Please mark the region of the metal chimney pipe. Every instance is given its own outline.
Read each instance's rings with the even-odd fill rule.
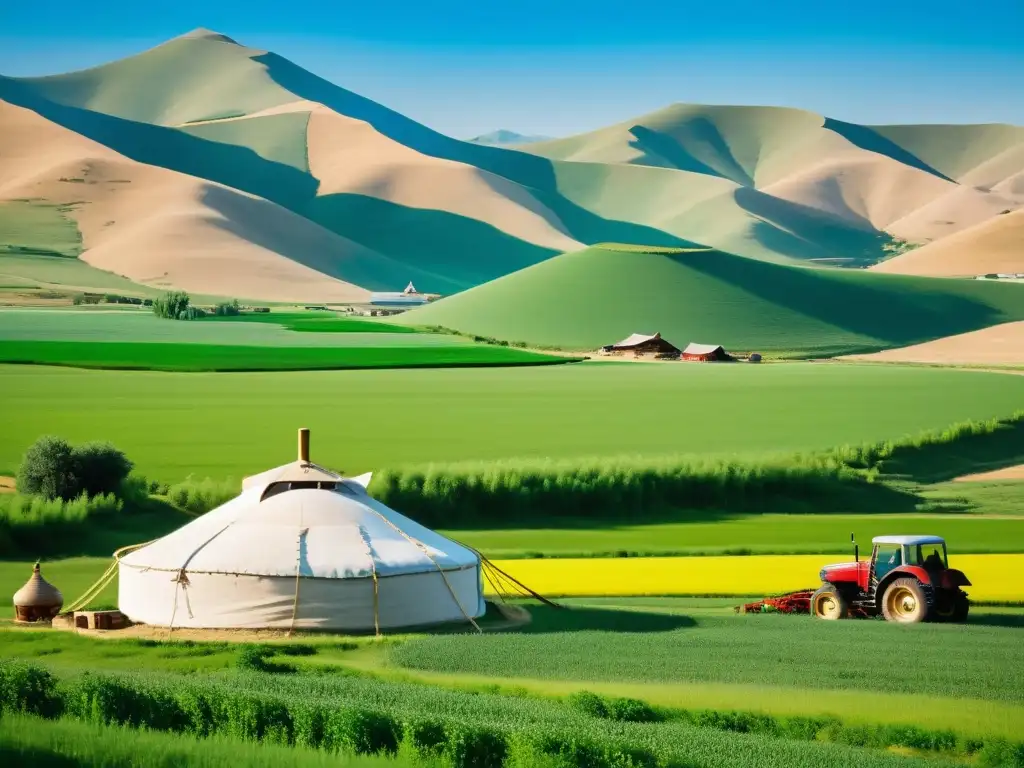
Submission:
[[[298,431],[298,461],[304,463],[309,463],[310,430],[307,428],[300,428]]]

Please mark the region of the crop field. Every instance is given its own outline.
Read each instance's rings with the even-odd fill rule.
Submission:
[[[181,344],[154,344],[103,342],[30,342],[0,341],[0,363],[9,363],[117,370],[184,371],[190,372],[293,371],[354,369],[472,367],[562,364],[567,362],[565,358],[500,347],[441,345],[406,347],[276,347]]]
[[[24,366],[0,366],[0,390],[5,408],[5,428],[0,443],[0,473],[12,474],[27,446],[41,434],[60,434],[72,441],[107,439],[126,452],[144,475],[173,483],[188,477],[238,478],[291,459],[295,427],[305,424],[313,428],[314,460],[350,473],[404,465],[520,457],[651,456],[698,454],[703,457],[778,455],[901,437],[961,420],[1008,416],[1024,401],[1024,377],[969,371],[807,363],[763,366],[647,366],[588,363],[536,368],[229,374],[94,371]]]
[[[570,756],[589,753],[588,765],[622,765],[626,754],[645,765],[748,766],[914,765],[906,760],[866,746],[873,743],[903,745],[932,753],[940,762],[946,754],[982,754],[1000,746],[998,724],[969,736],[896,726],[864,726],[832,716],[795,718],[674,708],[659,710],[638,701],[612,715],[598,715],[575,699],[558,696],[529,696],[501,689],[486,691],[394,679],[395,670],[385,666],[373,677],[359,672],[359,659],[380,655],[370,646],[339,652],[316,642],[269,648],[277,673],[230,669],[202,676],[159,672],[162,644],[150,644],[145,671],[132,674],[102,672],[84,676],[70,667],[49,678],[44,668],[7,664],[0,673],[15,695],[7,699],[45,714],[61,713],[65,718],[134,726],[197,735],[212,735],[341,751],[434,754],[453,765],[533,765],[545,756],[563,758],[556,765],[579,765]],[[21,686],[26,676],[36,681],[30,690]],[[192,644],[195,655],[201,655],[203,644]],[[349,674],[325,674],[329,668]]]
[[[565,362],[565,358],[543,355],[506,347],[476,344],[457,336],[417,332],[404,327],[317,313],[272,313],[226,318],[208,318],[187,322],[161,320],[147,310],[89,310],[0,310],[0,362],[90,368],[177,371],[242,371],[471,366],[508,366]]]

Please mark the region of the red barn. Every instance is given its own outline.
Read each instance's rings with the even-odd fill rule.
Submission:
[[[682,360],[687,361],[698,361],[702,362],[717,361],[730,361],[734,359],[726,353],[722,346],[691,343],[682,351]]]

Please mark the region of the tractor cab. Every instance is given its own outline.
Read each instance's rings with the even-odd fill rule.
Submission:
[[[869,578],[866,586],[876,585],[895,569],[904,566],[916,566],[924,568],[930,573],[940,573],[947,569],[947,558],[945,542],[942,538],[934,536],[880,536],[873,539],[873,549],[869,569]]]
[[[854,562],[825,566],[819,573],[823,585],[813,595],[810,602],[811,613],[822,618],[843,618],[852,612],[864,615],[884,615],[887,620],[911,623],[930,618],[947,621],[966,621],[969,606],[967,596],[960,588],[971,584],[961,571],[949,568],[945,540],[937,536],[916,535],[912,536],[880,536],[873,539],[870,561],[860,561],[857,545],[854,541]]]

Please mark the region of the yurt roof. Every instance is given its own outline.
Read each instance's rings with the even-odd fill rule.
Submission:
[[[270,576],[296,576],[334,579],[376,576],[383,577],[476,566],[480,560],[474,552],[390,509],[364,492],[355,492],[347,484],[336,490],[294,489],[261,500],[263,487],[253,487],[229,502],[151,544],[125,556],[120,562],[125,566],[159,570]]]
[[[337,579],[376,576],[383,577],[478,566],[479,555],[382,504],[365,491],[371,475],[347,478],[308,462],[308,430],[304,441],[300,435],[300,460],[247,478],[240,495],[164,537],[121,558],[121,565],[141,569],[209,573]],[[308,481],[323,481],[331,484],[328,488],[308,487]],[[282,484],[288,487],[267,491]]]

